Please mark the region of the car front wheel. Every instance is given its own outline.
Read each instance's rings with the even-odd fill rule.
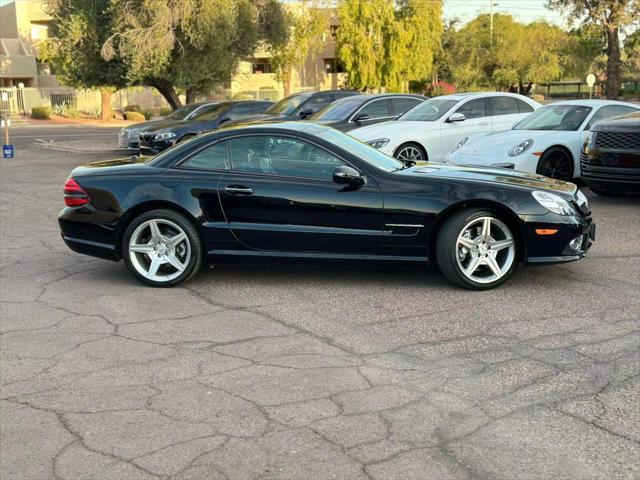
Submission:
[[[170,210],[159,209],[144,213],[133,220],[126,230],[123,237],[122,252],[126,264],[131,273],[144,283],[156,287],[171,287],[187,280],[196,274],[200,267],[202,260],[202,245],[198,233],[191,222],[182,215]]]
[[[396,149],[393,156],[397,159],[403,161],[427,161],[427,154],[423,148],[423,147],[416,143],[412,142],[408,142],[401,145]]]
[[[456,213],[444,223],[438,235],[436,249],[437,263],[443,275],[452,283],[467,289],[484,290],[494,288],[506,281],[512,274],[517,264],[516,240],[510,227],[493,212],[483,209],[469,209]]]

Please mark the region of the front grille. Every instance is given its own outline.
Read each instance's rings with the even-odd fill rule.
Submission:
[[[586,153],[582,152],[580,154],[580,164],[582,169],[588,168],[589,162],[588,156]]]
[[[640,151],[640,132],[595,132],[595,149],[603,149]]]

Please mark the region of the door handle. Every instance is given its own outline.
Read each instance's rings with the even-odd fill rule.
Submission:
[[[225,192],[230,193],[228,194],[243,195],[249,195],[253,194],[253,190],[251,188],[242,186],[230,185],[225,188]]]
[[[488,126],[489,124],[489,122],[482,122],[477,124],[480,126]]]

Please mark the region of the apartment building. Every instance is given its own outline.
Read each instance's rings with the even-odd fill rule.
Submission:
[[[49,37],[51,26],[51,19],[44,9],[44,2],[40,0],[14,0],[9,2],[3,2],[0,7],[0,87],[10,87],[22,84],[26,87],[46,87],[58,85],[48,66],[39,62],[37,54],[37,43]]]

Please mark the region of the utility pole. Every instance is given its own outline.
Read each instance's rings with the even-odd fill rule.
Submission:
[[[498,6],[499,5],[492,0],[490,0],[490,44],[492,47],[493,43],[493,17],[494,13],[493,12],[493,8],[494,6]]]

